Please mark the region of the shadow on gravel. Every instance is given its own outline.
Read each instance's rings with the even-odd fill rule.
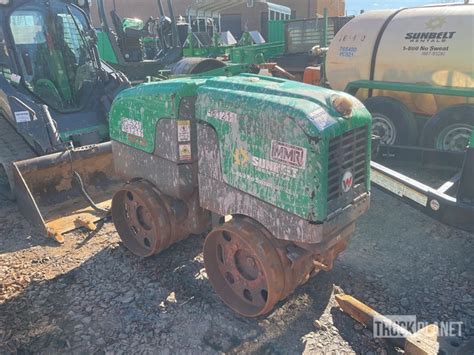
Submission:
[[[273,312],[266,316],[260,318],[256,321],[261,321],[266,322],[265,332],[255,340],[255,344],[252,346],[245,344],[245,351],[257,354],[269,354],[302,353],[305,348],[303,337],[310,331],[314,329],[314,321],[321,317],[328,305],[333,289],[333,281],[329,275],[321,273],[296,290],[296,292],[287,299],[277,304]],[[241,353],[244,349],[238,347],[231,353]]]
[[[178,309],[193,306],[203,287],[205,282],[196,278],[202,267],[201,262],[194,260],[201,251],[202,239],[196,236],[176,245],[156,256],[144,260],[133,255],[122,246],[105,248],[82,263],[80,267],[47,281],[39,282],[34,281],[18,296],[0,305],[0,353],[51,353],[77,351],[88,353],[101,353],[110,345],[114,350],[125,349],[133,350],[133,343],[140,345],[146,344],[150,350],[166,345],[168,333],[180,333],[178,328],[190,320],[189,313],[173,317]]]
[[[99,234],[105,225],[106,223],[111,221],[111,216],[108,216],[103,219],[97,222],[96,223],[96,229],[93,231],[88,231],[87,234],[86,238],[82,241],[76,246],[76,249],[80,249],[86,246],[93,238]]]
[[[33,227],[20,213],[14,201],[5,198],[0,195],[0,255],[19,251],[38,246],[59,247],[60,245],[50,238],[45,237],[41,232]]]
[[[368,346],[373,346],[375,349],[380,348],[384,349],[390,354],[398,354],[393,347],[382,340],[376,343],[371,330],[363,326],[341,310],[334,300],[334,305],[330,312],[334,326],[337,330],[340,337],[346,341],[351,349],[357,353],[364,353],[368,351]],[[349,271],[345,265],[337,263],[334,272],[331,276],[337,284],[344,292],[353,296],[370,307],[376,307],[372,303],[373,299],[369,296],[382,291],[381,285],[375,280],[367,280],[366,275],[359,272]],[[366,292],[368,288],[375,290],[371,293]]]
[[[366,344],[370,341],[374,343],[374,347],[383,349],[390,355],[400,354],[398,351],[384,340],[380,339],[376,345],[372,335],[374,333],[370,329],[363,327],[338,308],[332,308],[331,313],[334,325],[338,330],[339,335],[343,338],[356,353],[364,353],[362,346],[363,343],[366,348]],[[360,330],[356,332],[355,327]]]

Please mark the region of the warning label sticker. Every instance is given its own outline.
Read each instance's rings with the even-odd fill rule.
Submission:
[[[191,125],[189,120],[178,120],[178,142],[187,142],[191,141]]]
[[[19,112],[15,112],[15,119],[17,123],[22,123],[31,121],[30,114],[28,111],[17,111]]]
[[[132,119],[127,118],[123,118],[121,124],[121,128],[122,132],[138,137],[144,137],[144,133],[143,129],[142,122]]]
[[[179,147],[179,159],[182,161],[188,161],[192,159],[192,155],[191,144],[180,144]]]
[[[427,206],[428,201],[428,197],[421,193],[403,184],[372,169],[371,176],[371,181],[376,184],[401,197],[405,197],[425,207]]]

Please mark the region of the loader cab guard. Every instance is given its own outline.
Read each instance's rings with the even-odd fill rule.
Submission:
[[[31,2],[19,6],[12,10],[5,25],[12,37],[12,43],[21,75],[26,88],[41,100],[57,111],[63,112],[78,111],[85,105],[98,82],[100,67],[100,61],[93,49],[95,40],[92,33],[92,29],[84,12],[78,6],[61,3],[52,3],[47,7]]]

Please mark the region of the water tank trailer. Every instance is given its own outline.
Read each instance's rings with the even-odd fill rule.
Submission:
[[[354,18],[339,31],[331,42],[326,59],[326,73],[330,86],[336,90],[345,90],[361,99],[373,116],[373,128],[383,144],[409,146],[418,145],[433,149],[463,152],[468,145],[474,126],[474,86],[473,57],[474,51],[473,32],[474,4],[440,4],[438,5],[368,12]]]

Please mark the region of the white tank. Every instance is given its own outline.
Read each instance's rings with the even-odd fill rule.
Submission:
[[[426,84],[474,89],[474,4],[469,5],[448,5],[430,6],[397,10],[371,11],[356,17],[344,26],[337,34],[331,43],[327,54],[326,67],[327,78],[333,89],[344,90],[349,82],[357,80],[375,80],[395,82]],[[430,115],[449,105],[469,102],[474,103],[472,99],[435,95],[374,91],[374,96],[384,95],[400,99],[415,113]],[[361,99],[367,98],[367,91],[362,91],[357,95]],[[380,34],[380,39],[377,47],[377,39]]]

